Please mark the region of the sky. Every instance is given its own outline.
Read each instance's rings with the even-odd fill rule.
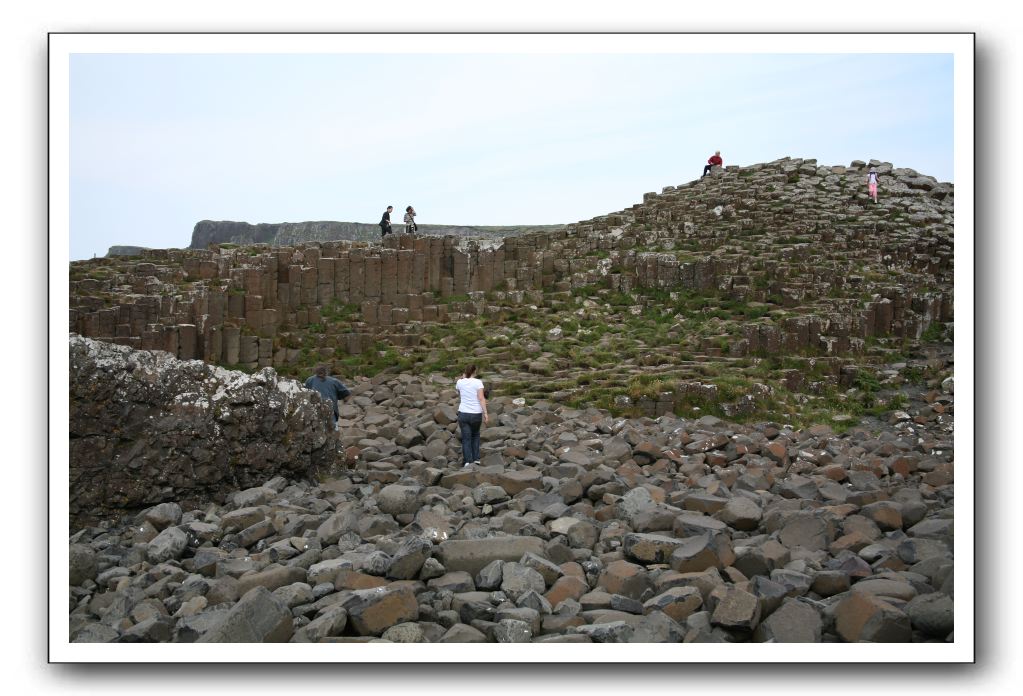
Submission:
[[[643,193],[697,179],[708,156],[719,149],[726,164],[746,165],[787,157],[814,158],[824,166],[874,158],[953,182],[953,60],[951,54],[303,54],[75,54],[70,56],[70,259],[105,256],[110,246],[187,247],[196,221],[292,222],[330,220],[376,223],[386,205],[415,206],[420,224],[492,225],[565,224],[624,209],[642,200]]]

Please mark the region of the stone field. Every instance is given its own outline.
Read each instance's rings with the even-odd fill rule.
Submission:
[[[954,640],[954,534],[953,187],[911,170],[872,160],[882,174],[879,204],[866,199],[865,162],[823,167],[811,159],[789,159],[715,171],[708,177],[644,195],[642,204],[592,220],[493,240],[393,234],[381,243],[322,239],[326,226],[273,231],[275,245],[222,243],[217,235],[252,234],[231,222],[206,224],[207,248],[154,250],[70,264],[70,380],[69,641],[78,642],[946,642]],[[470,361],[493,390],[479,465],[462,467],[453,381]],[[353,390],[334,433],[325,403],[300,383],[322,361]]]
[[[479,466],[461,467],[455,419],[457,399],[448,377],[402,377],[353,382],[354,396],[343,407],[337,467],[318,476],[274,478],[188,510],[172,500],[77,531],[70,537],[70,641],[694,642],[946,641],[952,639],[954,461],[947,421],[934,411],[952,412],[951,382],[873,428],[858,427],[838,436],[826,425],[797,430],[775,422],[741,426],[712,417],[620,419],[594,409],[576,410],[541,401],[523,405],[508,397],[493,398]]]

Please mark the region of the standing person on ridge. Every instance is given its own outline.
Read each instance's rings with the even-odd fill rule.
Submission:
[[[870,167],[869,171],[867,175],[868,191],[875,204],[877,203],[878,174],[875,167]]]
[[[381,239],[392,231],[390,219],[390,214],[393,209],[393,206],[389,205],[383,214],[379,224],[381,228]]]
[[[720,151],[716,151],[715,154],[708,159],[708,164],[704,168],[703,173],[700,177],[706,176],[711,170],[712,166],[723,166],[723,161],[720,155]]]
[[[405,232],[408,234],[414,234],[418,229],[414,219],[416,215],[416,212],[410,204],[406,209],[405,216],[404,214]]]
[[[480,462],[480,428],[482,423],[489,422],[488,412],[484,386],[481,380],[475,377],[476,365],[470,365],[464,369],[463,378],[458,379],[455,386],[460,396],[460,402],[457,415],[461,437],[463,460],[463,468]]]
[[[311,389],[319,393],[322,399],[330,404],[332,408],[331,412],[333,429],[337,430],[339,416],[338,399],[345,400],[352,394],[339,379],[328,375],[326,365],[321,364],[316,367],[314,374],[307,379],[304,385],[307,389]]]

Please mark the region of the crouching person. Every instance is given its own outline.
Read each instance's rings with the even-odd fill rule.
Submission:
[[[327,366],[322,364],[316,367],[314,374],[306,380],[304,386],[319,393],[324,400],[331,404],[332,425],[334,430],[338,429],[339,409],[338,402],[350,397],[351,393],[339,379],[328,375]]]

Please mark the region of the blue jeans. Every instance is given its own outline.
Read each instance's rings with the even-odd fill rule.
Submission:
[[[482,422],[482,413],[478,414],[464,413],[459,411],[457,415],[461,436],[463,458],[463,462],[467,464],[471,462],[479,461],[480,457],[480,429]]]

